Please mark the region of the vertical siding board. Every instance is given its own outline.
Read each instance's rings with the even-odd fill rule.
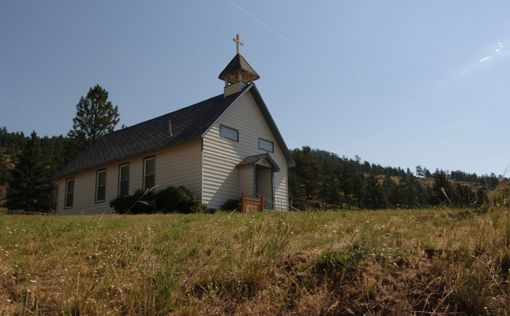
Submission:
[[[219,208],[227,199],[238,199],[241,195],[239,170],[235,167],[247,156],[266,152],[258,148],[258,139],[262,138],[271,141],[275,144],[274,153],[269,153],[279,166],[281,170],[274,175],[275,204],[281,209],[288,209],[287,171],[288,165],[281,147],[278,143],[251,93],[247,93],[238,99],[209,130],[204,136],[203,145],[203,156],[202,194],[203,202],[212,208]],[[239,130],[239,141],[236,142],[219,137],[219,125],[224,125]]]

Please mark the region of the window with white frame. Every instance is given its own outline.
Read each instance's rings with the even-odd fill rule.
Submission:
[[[261,149],[270,152],[274,152],[274,146],[273,142],[260,138],[259,137],[258,143],[259,149]]]
[[[68,178],[70,179],[66,179],[65,191],[64,204],[64,208],[71,208],[73,207],[74,193],[74,189],[75,183],[74,178]]]
[[[106,170],[104,169],[96,172],[96,190],[95,201],[96,203],[103,202],[105,201],[106,197]]]
[[[122,197],[129,195],[129,164],[123,164],[119,166],[119,173],[118,194],[121,198]]]
[[[227,139],[237,142],[239,141],[239,131],[235,129],[222,125],[220,125],[220,136]]]
[[[143,184],[144,190],[146,190],[155,186],[155,157],[145,158],[144,161],[143,180]]]

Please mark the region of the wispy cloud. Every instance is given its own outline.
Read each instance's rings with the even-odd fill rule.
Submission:
[[[502,55],[503,54],[504,44],[502,42],[498,42],[497,45],[497,49],[496,47],[495,51],[498,55]]]
[[[492,59],[492,58],[491,56],[488,56],[484,57],[479,60],[479,63],[483,63]]]
[[[246,15],[252,19],[256,22],[261,25],[274,34],[280,38],[285,41],[287,41],[287,38],[279,32],[277,31],[272,27],[247,10],[240,6],[232,0],[224,0],[226,1]]]
[[[495,63],[495,62],[503,57],[510,55],[510,51],[506,47],[506,45],[502,42],[497,42],[495,46],[486,56],[479,58],[477,62],[474,62],[469,64],[459,71],[457,75],[452,79],[461,79],[474,72],[478,70],[483,69],[488,66]]]

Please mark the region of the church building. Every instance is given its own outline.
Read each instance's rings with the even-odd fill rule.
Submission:
[[[265,210],[285,210],[289,209],[288,196],[288,168],[293,165],[292,157],[273,119],[254,82],[260,77],[239,52],[240,41],[238,35],[234,40],[237,45],[237,53],[218,76],[224,83],[224,92],[219,95],[144,122],[106,134],[62,169],[58,178],[58,191],[57,214],[92,214],[113,212],[108,203],[115,198],[132,194],[136,191],[154,187],[158,190],[171,186],[184,186],[200,199],[210,209],[220,209],[227,200],[245,197],[263,197]]]

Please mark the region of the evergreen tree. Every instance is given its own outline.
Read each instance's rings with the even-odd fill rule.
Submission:
[[[408,172],[406,176],[401,179],[400,184],[401,190],[400,188],[401,196],[400,205],[404,206],[408,208],[412,208],[417,206],[416,204],[418,196],[418,190],[417,188],[421,186],[416,180],[415,176]]]
[[[419,165],[416,168],[416,176],[423,178],[427,177],[425,176],[425,172],[423,168]]]
[[[394,196],[395,192],[398,187],[396,183],[392,180],[390,175],[386,175],[382,184],[382,189],[384,196],[384,200],[385,200],[388,207],[397,207],[399,202],[399,201],[394,198]]]
[[[6,204],[7,208],[14,210],[19,209],[27,211],[46,211],[50,209],[52,203],[54,186],[51,180],[50,171],[42,153],[40,141],[35,132],[33,132],[27,142],[24,146],[14,169],[10,171],[10,177]]]
[[[26,138],[23,132],[8,132],[6,128],[2,127],[0,130],[0,145],[2,152],[12,160],[15,160],[17,156],[21,151],[26,141]]]
[[[90,89],[85,98],[82,96],[76,107],[77,112],[76,116],[73,120],[73,126],[68,135],[73,141],[68,149],[73,157],[89,145],[97,141],[97,139],[106,134],[113,131],[119,121],[118,107],[113,105],[108,99],[108,92],[102,86],[97,85]]]
[[[0,185],[5,185],[7,181],[8,177],[8,172],[5,159],[4,158],[2,153],[0,151]]]
[[[499,180],[494,174],[481,176],[455,171],[449,174],[444,171],[438,170],[433,175],[426,167],[416,166],[416,175],[408,168],[404,169],[400,168],[388,167],[361,161],[360,157],[356,156],[352,159],[342,157],[330,152],[304,147],[293,151],[293,156],[297,164],[295,168],[289,169],[289,190],[292,204],[302,209],[313,204],[334,208],[340,205],[350,207],[372,208],[376,209],[385,207],[402,208],[430,207],[442,204],[451,205],[446,196],[447,194],[454,207],[481,205],[486,200],[486,190],[492,190]],[[478,188],[484,189],[477,193]],[[461,180],[463,183],[455,183]]]
[[[451,188],[449,179],[448,175],[444,170],[436,170],[433,175],[434,182],[433,187],[436,194],[436,204],[443,202],[451,203],[450,194],[451,196]]]
[[[344,199],[341,188],[340,178],[333,172],[326,174],[321,182],[321,188],[319,193],[323,201],[330,205],[340,206],[344,203]]]
[[[386,202],[384,196],[384,191],[383,193],[382,188],[378,183],[376,178],[372,173],[366,179],[364,187],[364,191],[362,203],[363,207],[371,209],[384,208],[386,207]]]
[[[313,154],[312,156],[312,150],[306,146],[301,149],[294,150],[293,156],[297,167],[290,169],[289,175],[289,179],[293,184],[290,189],[290,194],[293,205],[295,205],[299,208],[306,208],[306,201],[310,199],[316,191],[318,187],[319,171],[319,166],[317,160]]]

